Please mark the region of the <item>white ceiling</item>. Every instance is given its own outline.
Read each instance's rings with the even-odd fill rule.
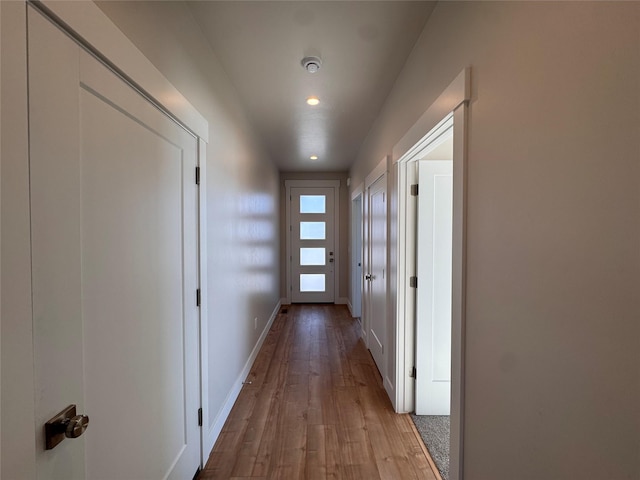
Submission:
[[[436,2],[405,1],[196,1],[188,3],[212,48],[235,87],[254,126],[269,154],[281,171],[348,171]],[[301,66],[302,57],[319,56],[323,62],[319,73],[309,74]],[[306,106],[305,99],[314,94],[322,102],[316,107]],[[319,160],[309,160],[310,155],[319,155]]]

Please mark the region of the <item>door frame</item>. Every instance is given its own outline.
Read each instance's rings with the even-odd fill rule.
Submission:
[[[398,187],[399,200],[398,223],[398,239],[403,248],[398,248],[398,318],[405,318],[404,328],[405,348],[404,360],[400,359],[399,353],[398,364],[405,368],[399,368],[399,383],[405,386],[399,388],[399,395],[405,393],[397,405],[404,403],[403,411],[415,411],[415,401],[416,391],[414,377],[407,381],[400,373],[417,365],[415,352],[416,347],[417,299],[416,289],[409,286],[408,277],[417,276],[417,248],[418,230],[417,226],[418,212],[418,197],[411,195],[411,185],[419,183],[417,166],[417,162],[424,152],[434,146],[448,131],[453,129],[453,114],[451,113],[444,117],[418,144],[403,156],[397,164],[398,172]]]
[[[351,200],[351,237],[350,252],[350,275],[351,287],[349,305],[352,317],[359,318],[362,327],[362,321],[363,277],[362,273],[364,266],[363,253],[364,255],[363,242],[364,209],[363,205],[364,199],[364,184],[361,184],[352,191]],[[357,263],[360,262],[359,273]]]
[[[370,271],[370,250],[369,246],[370,228],[370,187],[381,178],[385,176],[386,210],[387,223],[386,228],[387,247],[386,252],[386,273],[384,282],[386,311],[384,312],[387,320],[385,339],[388,347],[392,339],[389,326],[389,307],[390,303],[389,292],[390,264],[389,247],[390,243],[389,226],[389,208],[390,203],[389,186],[389,168],[390,156],[383,157],[373,170],[365,178],[363,200],[363,236],[362,240],[363,256],[363,275]],[[366,346],[369,350],[371,339],[369,334],[371,320],[370,291],[363,281],[362,323],[363,337]],[[395,394],[392,381],[389,377],[390,372],[388,366],[390,365],[389,356],[392,352],[392,348],[387,348],[383,356],[384,360],[380,372],[383,378],[383,384],[390,398],[393,398]]]
[[[387,167],[388,161],[386,155],[366,177],[363,186],[363,195],[362,200],[363,216],[362,227],[363,231],[362,244],[362,258],[363,276],[369,269],[369,263],[370,259],[369,252],[369,187],[382,176],[387,174]],[[368,350],[369,348],[369,342],[370,302],[368,290],[363,280],[362,293],[362,322],[363,340]]]
[[[206,163],[206,147],[209,140],[209,123],[93,2],[66,3],[47,0],[25,2],[0,2],[3,27],[12,27],[3,31],[2,54],[3,71],[12,71],[11,75],[3,78],[2,113],[4,119],[12,118],[12,122],[2,122],[3,155],[2,162],[2,263],[1,278],[7,280],[2,282],[2,332],[10,335],[3,335],[1,348],[2,356],[2,469],[0,476],[10,478],[35,478],[36,454],[34,435],[42,435],[42,426],[36,425],[34,405],[35,392],[32,329],[30,225],[29,194],[28,106],[27,77],[27,4],[41,11],[159,109],[198,138],[200,181],[198,213],[199,277],[201,291],[206,291],[206,251],[202,247],[206,242],[206,201],[203,175]],[[206,425],[208,400],[205,359],[206,302],[204,298],[200,308],[200,335],[201,401]],[[203,426],[201,437],[201,464],[212,447],[205,439],[206,430]],[[32,424],[33,429],[23,427]]]
[[[325,187],[334,189],[334,267],[334,298],[333,303],[336,303],[339,291],[340,254],[339,233],[339,206],[340,180],[285,180],[285,187],[286,221],[285,226],[286,248],[285,252],[286,266],[286,295],[284,303],[291,304],[292,292],[291,259],[291,230],[292,226],[291,221],[291,188],[302,188]]]
[[[448,120],[453,120],[453,230],[451,383],[450,480],[463,480],[464,393],[466,290],[466,197],[467,127],[471,80],[471,68],[465,68],[450,84],[393,148],[394,165],[397,178],[398,206],[397,229],[397,261],[398,265],[396,315],[396,369],[397,389],[394,401],[397,412],[410,412],[414,410],[415,382],[411,375],[415,360],[415,290],[409,286],[409,278],[416,274],[416,202],[410,200],[411,183],[417,183],[413,162],[416,155],[442,133]]]

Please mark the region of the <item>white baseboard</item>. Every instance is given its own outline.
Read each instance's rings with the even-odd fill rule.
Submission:
[[[350,312],[352,313],[352,307],[349,299],[345,297],[337,297],[334,303],[338,305],[347,305],[348,307]],[[291,301],[287,298],[281,298],[280,301],[280,305],[290,305]]]
[[[335,301],[335,304],[348,305],[349,305],[349,299],[345,297],[337,297]]]
[[[247,377],[278,313],[282,304],[279,300],[276,306],[272,313],[255,346],[246,362],[244,367],[228,394],[222,407],[219,411],[213,424],[206,436],[207,440],[206,445],[204,445],[204,452],[211,452],[216,441],[242,388],[243,383]],[[209,453],[205,454],[205,462],[209,455]]]
[[[395,411],[397,412],[396,398],[395,391],[393,384],[389,378],[386,374],[383,383],[386,392],[393,405]]]
[[[350,299],[347,299],[347,306],[349,310],[351,316],[354,317],[352,304],[351,303]]]

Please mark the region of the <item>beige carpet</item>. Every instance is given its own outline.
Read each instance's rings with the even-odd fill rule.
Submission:
[[[448,480],[449,476],[449,456],[450,434],[450,416],[419,416],[411,414],[412,419],[439,471],[443,480]]]

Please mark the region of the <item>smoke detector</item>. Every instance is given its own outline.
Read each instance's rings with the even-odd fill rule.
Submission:
[[[321,58],[312,56],[310,57],[306,57],[302,59],[301,64],[307,72],[312,74],[317,72],[320,68],[322,63]]]

